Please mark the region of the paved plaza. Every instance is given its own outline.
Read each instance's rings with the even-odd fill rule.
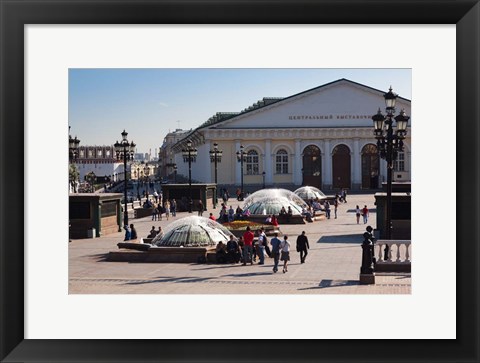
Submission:
[[[69,294],[76,294],[411,294],[411,274],[376,274],[376,285],[360,285],[358,280],[361,262],[361,245],[366,225],[356,223],[355,208],[357,204],[361,207],[366,204],[370,210],[369,224],[375,228],[376,224],[376,217],[373,194],[348,195],[348,203],[339,203],[338,218],[334,219],[332,207],[332,218],[302,225],[280,225],[280,231],[288,236],[292,246],[291,259],[287,273],[272,273],[273,259],[266,258],[265,265],[215,264],[147,263],[108,262],[105,258],[109,251],[118,250],[117,243],[123,241],[124,233],[120,232],[98,238],[73,240],[69,245]],[[151,217],[134,220],[131,212],[129,223],[133,223],[140,237],[146,237],[152,226],[165,228],[171,221],[190,215],[188,213],[179,213],[168,221],[164,217],[162,221],[152,222]],[[300,264],[299,254],[295,252],[295,241],[301,230],[305,230],[310,242],[310,248],[305,264]],[[241,203],[232,198],[227,202],[235,208]],[[218,217],[219,208],[204,212],[206,218],[211,211]]]

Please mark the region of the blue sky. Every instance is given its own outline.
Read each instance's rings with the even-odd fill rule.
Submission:
[[[121,138],[121,133],[124,129],[129,133],[128,140],[136,142],[138,152],[158,151],[166,134],[178,128],[186,129],[195,128],[217,112],[239,112],[264,97],[286,97],[343,78],[385,91],[392,85],[394,91],[404,98],[411,99],[412,69],[207,69],[69,69],[69,121],[72,136],[77,136],[81,141],[81,145],[110,145]]]

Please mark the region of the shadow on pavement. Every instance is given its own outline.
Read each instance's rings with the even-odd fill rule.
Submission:
[[[209,265],[208,267],[193,269],[196,271],[206,270],[219,269],[231,268],[242,267],[242,265],[240,264],[217,264],[215,265]]]
[[[87,256],[89,257],[96,260],[96,262],[107,262],[108,253],[103,253],[99,254],[96,254]]]
[[[264,275],[270,275],[273,273],[271,272],[249,272],[251,273],[235,274],[230,274],[224,275],[221,277],[248,277]]]
[[[357,243],[359,244],[363,243],[363,239],[361,234],[359,233],[355,233],[357,234],[343,235],[327,236],[323,236],[316,242],[319,243]]]
[[[356,211],[356,209],[349,209],[345,212],[350,213],[355,213]],[[369,213],[376,213],[376,208],[372,208],[370,209],[369,207]],[[359,207],[362,208],[362,206]]]
[[[360,282],[355,280],[337,280],[323,279],[325,280],[321,280],[320,284],[315,287],[301,288],[297,290],[306,290],[321,289],[335,287],[349,286],[353,286],[360,285]]]
[[[139,285],[155,283],[171,282],[178,283],[191,283],[202,282],[213,279],[215,278],[213,277],[198,278],[194,277],[159,277],[152,280],[141,281],[129,282],[125,283],[125,285]]]

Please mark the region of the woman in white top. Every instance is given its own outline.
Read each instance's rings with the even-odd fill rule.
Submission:
[[[356,219],[358,225],[359,223],[361,213],[361,211],[358,205],[356,207]]]
[[[284,237],[284,241],[282,241],[280,245],[281,257],[281,261],[284,261],[283,273],[288,272],[287,268],[287,264],[290,259],[289,255],[290,247],[291,246],[289,240],[288,242],[288,237],[286,234]]]

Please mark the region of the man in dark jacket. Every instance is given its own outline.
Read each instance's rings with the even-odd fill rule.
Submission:
[[[308,254],[309,244],[307,236],[305,235],[305,231],[302,231],[302,234],[297,237],[296,248],[297,252],[301,253],[300,254],[301,263],[304,263],[307,255]]]

